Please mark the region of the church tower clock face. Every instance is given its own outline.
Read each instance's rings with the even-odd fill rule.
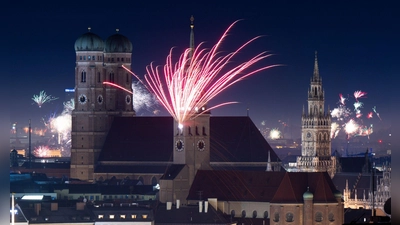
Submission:
[[[131,102],[131,96],[129,95],[128,94],[125,98],[125,100],[126,104],[130,104]]]
[[[205,149],[205,144],[204,140],[199,140],[197,144],[197,147],[199,151],[204,151]]]
[[[184,149],[184,142],[181,140],[177,140],[175,144],[176,150],[179,151],[183,151]]]
[[[81,94],[78,99],[80,104],[85,104],[87,102],[87,98],[86,95],[82,94]]]

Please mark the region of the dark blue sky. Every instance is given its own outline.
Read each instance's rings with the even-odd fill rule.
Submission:
[[[390,129],[393,139],[400,140],[398,117],[399,107],[397,103],[399,52],[399,31],[395,21],[400,21],[394,7],[373,1],[342,1],[345,3],[293,3],[289,1],[219,1],[215,4],[210,1],[165,1],[144,3],[144,1],[94,1],[84,2],[74,0],[63,3],[55,2],[29,2],[7,3],[3,6],[1,43],[3,44],[1,60],[2,76],[10,90],[10,122],[24,123],[30,117],[34,123],[40,124],[40,118],[53,112],[61,113],[64,96],[64,88],[74,88],[74,76],[75,58],[74,43],[77,38],[87,31],[87,27],[104,39],[115,33],[116,28],[120,28],[120,33],[128,37],[133,43],[132,68],[135,73],[141,76],[145,75],[145,68],[152,60],[157,64],[163,64],[170,48],[176,46],[178,54],[189,45],[189,19],[192,14],[195,18],[195,43],[206,41],[206,46],[211,47],[230,24],[236,20],[243,19],[231,30],[230,35],[222,49],[228,51],[233,51],[242,43],[258,35],[266,35],[244,50],[243,56],[251,56],[263,51],[269,51],[275,55],[264,61],[264,65],[273,64],[285,64],[255,75],[235,85],[216,98],[211,104],[215,104],[227,101],[239,101],[240,103],[211,111],[213,115],[246,115],[247,108],[251,109],[248,113],[258,127],[263,120],[270,127],[279,127],[278,119],[284,121],[296,130],[292,133],[300,134],[299,127],[301,119],[302,107],[307,104],[307,92],[314,65],[314,51],[318,51],[319,68],[326,96],[326,111],[329,104],[331,109],[337,106],[339,92],[345,95],[352,95],[354,91],[361,90],[367,92],[367,98],[363,99],[366,112],[375,105],[383,121],[375,118],[367,123],[373,123],[376,129]],[[61,99],[48,104],[39,109],[31,99],[34,94],[38,94],[42,90]],[[144,111],[137,114],[151,114]]]

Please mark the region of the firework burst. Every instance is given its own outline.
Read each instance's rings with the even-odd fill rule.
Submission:
[[[341,130],[345,131],[347,138],[355,136],[370,136],[373,132],[373,124],[364,125],[364,119],[373,119],[373,113],[374,112],[380,120],[380,118],[375,106],[372,108],[373,112],[372,111],[364,114],[362,110],[364,107],[364,103],[358,100],[361,98],[366,97],[367,93],[362,91],[354,91],[354,97],[355,101],[353,104],[354,110],[350,110],[346,105],[347,98],[344,98],[342,94],[339,94],[339,106],[331,111],[331,115],[334,120],[331,126],[331,137],[336,138]]]
[[[37,157],[45,157],[51,155],[49,154],[49,150],[50,150],[48,146],[41,145],[39,146],[38,146],[34,149],[33,154]]]
[[[256,55],[245,62],[234,65],[233,61],[240,51],[260,37],[256,37],[246,42],[234,51],[224,55],[220,52],[220,47],[230,30],[237,22],[237,21],[230,25],[216,44],[210,49],[203,48],[204,43],[201,43],[196,49],[187,48],[180,56],[178,61],[174,64],[172,55],[173,49],[171,49],[166,59],[166,64],[162,67],[153,65],[153,63],[146,67],[147,74],[145,75],[146,87],[156,96],[158,100],[180,125],[190,118],[224,105],[235,103],[236,102],[226,102],[208,108],[203,111],[201,110],[212,99],[226,89],[236,83],[258,72],[277,66],[277,65],[264,66],[256,69],[251,69],[252,66],[271,55],[264,52]],[[137,79],[139,77],[130,71]]]
[[[41,107],[44,103],[47,103],[54,100],[59,99],[50,95],[47,95],[45,91],[42,91],[38,94],[40,95],[33,95],[32,100],[37,104],[40,109]]]

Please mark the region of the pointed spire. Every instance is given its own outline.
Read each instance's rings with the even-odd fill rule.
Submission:
[[[268,151],[268,160],[267,167],[266,171],[272,171],[271,164],[270,151]]]
[[[303,115],[305,115],[305,107],[303,103]]]
[[[315,51],[315,57],[314,70],[313,77],[319,79],[319,73],[318,62],[317,55],[317,51]]]
[[[91,27],[88,27],[88,32],[91,32]]]
[[[190,26],[191,30],[190,35],[190,44],[189,49],[190,47],[190,52],[189,57],[191,58],[193,54],[195,46],[194,48],[194,25],[193,21],[194,23],[194,19],[193,14],[190,19],[191,23]]]

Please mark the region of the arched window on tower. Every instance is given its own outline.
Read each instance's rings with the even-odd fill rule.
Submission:
[[[110,82],[114,82],[114,73],[110,73],[109,76],[109,80]]]
[[[83,71],[81,73],[81,82],[84,83],[86,82],[86,73],[87,72]]]
[[[98,72],[97,81],[99,84],[101,81],[101,77],[100,72]]]

